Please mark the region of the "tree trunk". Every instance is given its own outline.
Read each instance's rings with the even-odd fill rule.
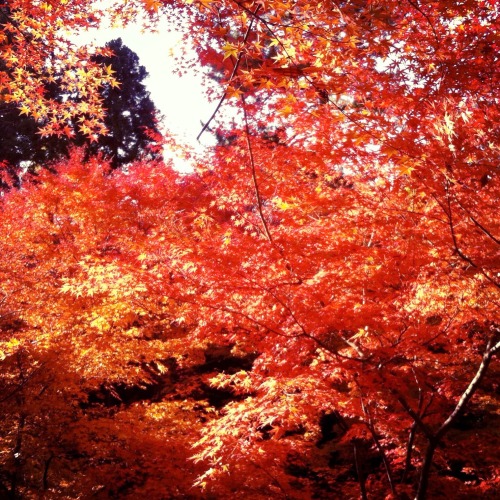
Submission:
[[[488,369],[490,363],[493,356],[500,348],[500,342],[495,343],[496,340],[493,336],[489,341],[483,355],[482,361],[475,375],[462,395],[454,409],[449,416],[433,436],[427,436],[429,441],[421,471],[419,484],[417,494],[415,500],[425,500],[428,486],[430,471],[432,465],[434,452],[446,433],[459,416],[464,410],[469,401],[475,393]]]

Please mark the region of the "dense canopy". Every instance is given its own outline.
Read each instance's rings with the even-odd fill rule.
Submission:
[[[185,28],[186,45],[194,47],[200,69],[210,74],[214,113],[199,132],[216,134],[217,144],[205,158],[193,159],[193,174],[179,175],[168,162],[145,158],[124,171],[80,151],[7,193],[1,201],[0,330],[1,408],[0,492],[10,498],[273,498],[496,498],[500,493],[498,447],[498,352],[500,348],[500,220],[497,215],[500,196],[499,8],[493,0],[434,1],[406,0],[296,1],[140,0],[107,6],[107,14],[128,23],[143,14],[150,24],[163,15]],[[95,56],[71,46],[62,27],[89,27],[103,16],[91,2],[13,2],[2,8],[0,98],[43,122],[41,136],[72,134],[75,125],[94,142],[106,131],[99,87],[116,85],[108,47]],[[45,85],[52,80],[82,98],[65,102],[51,99]],[[177,68],[181,72],[193,61],[188,52]],[[184,151],[168,136],[164,144]]]

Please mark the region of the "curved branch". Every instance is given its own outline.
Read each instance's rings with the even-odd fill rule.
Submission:
[[[458,200],[456,196],[455,195],[455,200],[457,203],[468,216],[471,220],[480,230],[497,244],[500,245],[500,239],[496,237],[486,228],[477,220],[474,218],[469,209],[468,209]]]

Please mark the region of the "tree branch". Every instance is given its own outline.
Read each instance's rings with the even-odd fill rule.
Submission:
[[[451,426],[462,412],[467,404],[474,395],[487,371],[493,356],[500,348],[500,341],[498,341],[498,331],[489,340],[483,355],[482,360],[477,370],[475,375],[463,393],[455,407],[449,416],[443,423],[435,434],[428,437],[429,441],[421,471],[419,484],[417,494],[415,500],[425,500],[426,496],[430,471],[433,461],[433,456],[436,449],[442,439]]]
[[[404,397],[396,390],[392,390],[393,393],[398,401],[405,410],[413,419],[415,423],[429,440],[434,436],[431,431],[423,421],[419,414],[414,411]]]
[[[482,267],[477,265],[472,259],[472,258],[465,254],[459,246],[455,230],[455,227],[453,219],[453,213],[450,200],[451,196],[449,190],[449,181],[447,181],[446,189],[447,209],[445,212],[448,218],[449,225],[454,248],[460,258],[466,262],[471,266],[476,269],[491,283],[495,286],[500,289],[500,283],[490,276]]]
[[[242,94],[243,109],[245,125],[245,134],[252,174],[252,178],[257,201],[257,206],[259,214],[264,230],[264,232],[268,239],[270,243],[273,243],[273,239],[263,212],[263,206],[256,174],[256,169],[250,137],[250,132],[247,113],[245,100]]]
[[[220,108],[225,100],[227,96],[227,92],[224,93],[216,107],[214,111],[206,123],[204,124],[202,129],[197,137],[198,142],[204,132],[209,126],[217,114]],[[253,15],[243,39],[243,45],[247,42],[249,36],[253,25],[254,20],[261,6],[258,4],[253,14]],[[230,81],[234,78],[238,70],[243,54],[243,50],[241,50],[238,55],[231,74],[229,80]]]
[[[359,384],[357,384],[360,391],[360,400],[362,409],[367,419],[366,424],[372,436],[374,442],[381,456],[385,468],[391,491],[395,498],[397,498],[397,493],[390,464],[386,454],[378,438],[369,409],[365,405],[362,392]]]
[[[459,400],[453,411],[441,426],[435,435],[438,440],[444,435],[452,424],[463,410],[478,388],[483,378],[486,373],[492,358],[500,346],[500,342],[494,344],[494,340],[492,336],[489,340],[480,365],[475,375],[462,395]]]
[[[497,244],[500,245],[500,239],[496,238],[493,234],[478,221],[473,217],[469,209],[468,209],[458,200],[456,196],[455,195],[455,199],[457,203],[466,213],[474,224],[486,235],[491,239]]]

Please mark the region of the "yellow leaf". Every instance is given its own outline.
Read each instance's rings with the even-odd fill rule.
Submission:
[[[243,93],[239,88],[235,88],[231,86],[230,85],[227,89],[226,93],[229,99],[230,98],[239,98]]]
[[[110,84],[112,88],[120,88],[121,84],[121,83],[116,80],[117,79],[113,79],[115,78],[109,80],[109,84]]]
[[[364,328],[360,328],[356,334],[349,338],[349,341],[353,341],[351,340],[356,339],[367,336],[368,334],[368,328],[366,327]]]
[[[71,291],[72,287],[70,284],[66,283],[60,288],[60,292],[62,293],[66,293],[70,291]]]
[[[282,210],[287,210],[291,209],[295,207],[295,205],[282,200],[281,198],[276,198],[274,201],[276,207]]]
[[[226,231],[223,237],[223,244],[224,246],[228,246],[231,242],[231,233],[230,231]]]
[[[18,339],[12,338],[14,339],[9,340],[6,344],[6,346],[10,348],[18,346],[20,343]]]
[[[278,110],[278,113],[281,115],[286,117],[292,114],[293,113],[293,109],[290,105],[286,105]]]
[[[411,174],[415,169],[414,167],[405,165],[400,165],[397,167],[399,172],[403,175],[407,175],[410,176]]]
[[[222,48],[224,52],[224,60],[229,57],[233,56],[233,57],[237,58],[239,50],[237,46],[228,42],[222,47]]]

